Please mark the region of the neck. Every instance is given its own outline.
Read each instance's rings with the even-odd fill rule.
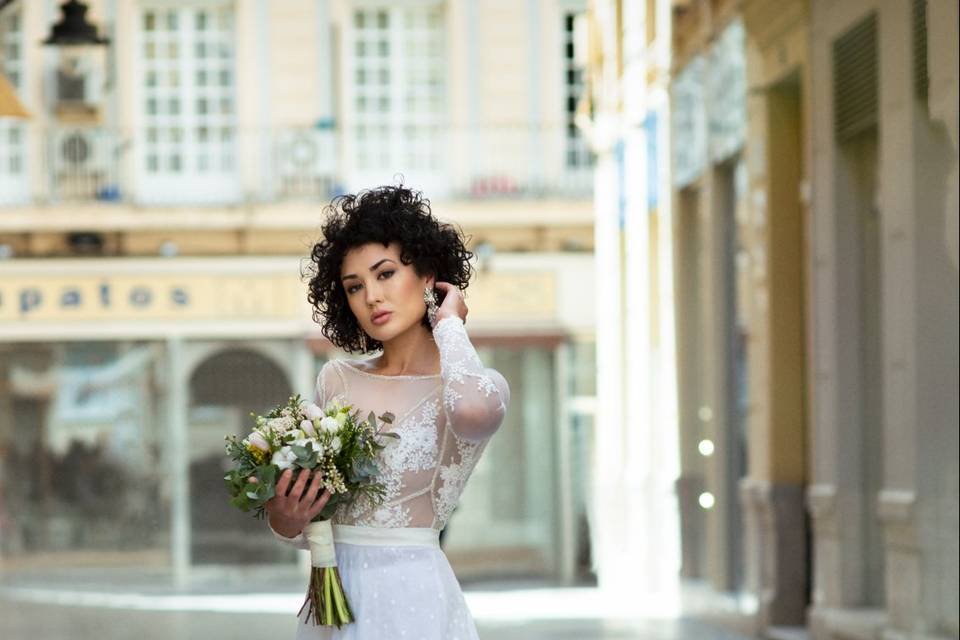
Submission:
[[[439,352],[432,334],[428,329],[418,322],[407,330],[387,342],[383,343],[383,353],[376,361],[376,367],[379,372],[388,375],[431,375],[439,372]]]

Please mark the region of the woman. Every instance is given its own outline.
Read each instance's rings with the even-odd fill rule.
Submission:
[[[380,477],[388,492],[382,505],[357,504],[340,506],[333,518],[337,562],[356,622],[340,628],[314,626],[301,610],[297,639],[385,640],[404,637],[431,640],[475,639],[479,637],[457,580],[437,540],[481,454],[504,417],[511,392],[501,373],[483,366],[463,327],[468,311],[462,294],[472,273],[469,253],[457,229],[437,221],[420,194],[405,188],[388,186],[334,199],[322,230],[323,239],[313,247],[308,299],[327,339],[349,352],[380,351],[378,356],[360,360],[330,360],[318,374],[316,403],[322,405],[335,398],[360,410],[362,416],[392,412],[396,417],[392,429],[401,439],[389,439],[381,454]],[[302,471],[295,479],[287,469],[278,481],[276,497],[266,504],[270,528],[278,538],[301,549],[309,548],[302,529],[327,503],[329,492],[319,494],[319,476]],[[438,306],[434,291],[443,295]]]

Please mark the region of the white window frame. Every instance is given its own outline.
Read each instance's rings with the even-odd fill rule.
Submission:
[[[28,136],[29,132],[26,120],[10,118],[0,118],[0,205],[17,205],[29,203],[30,197],[30,176]],[[21,99],[26,95],[27,44],[24,26],[24,11],[22,3],[11,7],[0,16],[0,64],[12,87]],[[15,44],[17,56],[13,57],[9,55],[11,44]],[[10,30],[13,23],[17,24],[15,30]],[[11,72],[15,73],[14,77],[9,76]]]
[[[405,185],[421,190],[433,197],[444,194],[449,188],[445,159],[448,146],[447,117],[448,70],[445,58],[447,13],[442,2],[405,2],[390,4],[376,2],[356,2],[351,5],[344,24],[343,55],[344,170],[346,188],[351,191],[386,184],[395,184],[401,174]],[[407,15],[435,13],[434,25],[417,26],[425,31],[413,36],[430,35],[434,38],[419,38],[417,58],[411,58],[406,49],[411,33],[406,24]],[[357,27],[356,16],[362,13],[375,23],[380,12],[387,17],[387,27],[382,31],[389,49],[387,53],[380,53],[378,40],[371,36],[377,29],[364,26],[361,32]],[[386,91],[376,92],[376,82],[358,82],[358,73],[364,71],[366,79],[379,72],[386,62]],[[375,103],[365,112],[358,101],[365,95],[374,101],[387,100],[387,111],[377,112]],[[361,44],[374,52],[363,66],[357,52]],[[438,85],[437,94],[432,103],[428,90],[431,80]],[[374,142],[370,135],[379,136],[380,142]],[[414,84],[418,79],[425,87]]]
[[[154,0],[140,4],[136,17],[135,59],[136,149],[136,200],[144,204],[230,204],[240,200],[242,191],[239,153],[237,57],[237,6],[230,0],[213,0],[173,2],[165,0]],[[229,23],[219,34],[226,37],[220,42],[205,37],[195,24],[200,11],[227,12]],[[172,12],[178,18],[173,38],[150,38],[145,26],[146,15],[155,11],[159,23]],[[204,67],[197,56],[197,45],[228,47],[228,55],[212,70]],[[176,43],[179,55],[173,63],[165,66],[161,57],[155,63],[147,59],[145,53],[151,41],[159,49]],[[172,88],[161,86],[155,91],[148,86],[148,73],[174,70],[179,74],[178,85]],[[147,101],[155,96],[164,108],[154,115],[147,112]],[[220,107],[224,102],[229,106],[226,114],[211,113],[211,104]],[[208,97],[206,114],[199,113],[198,100]],[[172,97],[178,100],[178,113],[172,115],[169,108]],[[201,141],[199,128],[206,125],[208,138],[214,142]],[[197,73],[209,73],[204,88],[197,81]],[[218,87],[219,73],[225,71],[230,81]],[[179,151],[179,171],[172,169],[174,156]]]

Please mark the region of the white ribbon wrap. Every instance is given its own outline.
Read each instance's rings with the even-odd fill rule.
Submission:
[[[335,543],[343,543],[357,545],[388,546],[430,546],[439,548],[439,530],[431,528],[387,528],[334,524],[333,529]]]
[[[310,522],[304,529],[304,533],[309,544],[312,567],[337,567],[332,525],[330,520]]]

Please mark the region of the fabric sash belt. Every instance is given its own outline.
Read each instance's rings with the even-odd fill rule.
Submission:
[[[333,530],[334,542],[358,545],[383,546],[429,546],[439,548],[439,530],[429,527],[416,528],[412,527],[376,527],[333,524]]]

